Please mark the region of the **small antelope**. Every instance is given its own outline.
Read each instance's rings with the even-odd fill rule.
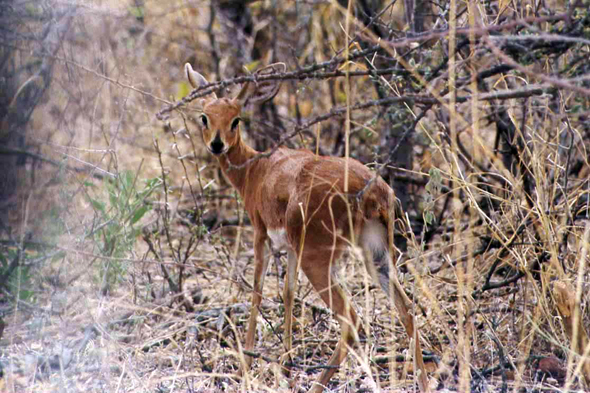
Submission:
[[[358,239],[366,255],[366,267],[371,275],[394,301],[408,335],[415,339],[414,355],[418,368],[416,373],[420,388],[424,392],[429,391],[419,339],[415,333],[413,316],[409,312],[410,303],[397,278],[395,262],[399,253],[393,244],[394,212],[398,209],[393,191],[381,178],[374,179],[375,175],[361,163],[353,159],[348,159],[348,188],[345,192],[345,158],[321,157],[309,151],[279,148],[272,155],[250,161],[260,153],[244,143],[240,134],[240,112],[246,101],[259,102],[271,99],[278,93],[279,84],[275,81],[244,85],[238,95],[233,99],[212,97],[201,101],[200,127],[203,141],[208,151],[216,157],[224,174],[241,196],[254,229],[254,247],[255,265],[253,295],[244,349],[251,351],[254,346],[257,320],[269,259],[265,252],[265,243],[269,238],[275,248],[287,250],[288,259],[284,291],[286,356],[290,356],[292,345],[292,312],[297,271],[301,269],[324,302],[335,312],[342,329],[341,338],[328,364],[311,389],[314,393],[321,393],[345,357],[349,346],[354,344],[359,320],[338,283],[332,277],[332,266],[344,248]],[[207,84],[207,80],[187,63],[184,68],[188,79],[194,89]],[[257,73],[285,69],[284,63],[265,67]],[[246,357],[245,371],[251,366],[252,358]]]

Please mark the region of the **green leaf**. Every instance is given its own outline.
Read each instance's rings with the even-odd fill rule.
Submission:
[[[105,213],[105,204],[102,202],[91,198],[90,201],[91,204],[94,208],[102,213]]]
[[[191,88],[187,82],[180,82],[178,85],[177,94],[176,99],[179,100],[186,96],[191,92]]]
[[[437,168],[434,167],[429,169],[429,175],[433,181],[434,182],[437,184],[441,184],[442,182],[442,178],[440,170]]]
[[[118,195],[117,190],[109,190],[109,200],[111,207],[115,208],[118,207]]]
[[[33,298],[34,294],[34,292],[33,291],[25,290],[21,290],[19,295],[20,299],[25,301],[29,301]]]
[[[123,173],[123,180],[122,178],[124,188],[127,189],[131,189],[134,183],[135,177],[135,176],[132,171],[128,170]]]
[[[260,64],[260,62],[261,61],[257,60],[245,65],[244,66],[244,67],[247,71],[251,73],[252,72],[258,68]]]
[[[149,209],[150,208],[146,205],[143,205],[135,212],[131,219],[130,224],[133,225],[141,219]]]
[[[8,262],[5,256],[4,257],[4,253],[0,253],[0,263],[3,268],[7,268],[8,266]]]
[[[434,214],[430,211],[426,211],[424,215],[424,220],[427,225],[430,225],[435,222],[435,218]]]
[[[137,19],[141,19],[144,18],[144,7],[140,6],[133,6],[128,8],[131,15]]]

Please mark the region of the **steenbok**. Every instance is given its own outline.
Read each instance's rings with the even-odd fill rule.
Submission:
[[[285,328],[284,339],[287,355],[290,356],[292,347],[292,313],[297,272],[301,269],[322,299],[335,313],[340,323],[342,335],[328,364],[310,391],[321,392],[345,357],[349,347],[354,344],[359,321],[356,313],[349,303],[342,288],[332,277],[333,265],[345,247],[357,243],[364,249],[367,270],[373,278],[394,301],[408,335],[416,340],[414,344],[414,355],[418,369],[416,373],[420,389],[427,392],[428,387],[418,335],[415,331],[413,315],[409,313],[411,303],[398,281],[395,265],[399,253],[393,244],[394,212],[399,211],[393,190],[358,160],[318,156],[309,151],[280,148],[269,156],[254,158],[260,153],[244,143],[240,133],[241,110],[247,101],[254,103],[272,99],[276,94],[280,85],[275,81],[262,81],[245,85],[234,99],[218,98],[214,94],[202,101],[202,113],[199,120],[203,141],[208,151],[216,157],[224,174],[241,196],[254,229],[254,247],[255,263],[253,295],[244,349],[251,351],[254,345],[258,312],[269,259],[265,252],[265,242],[270,239],[275,249],[287,250],[288,260],[284,290],[285,314]],[[194,89],[207,84],[207,80],[187,63],[184,68],[188,79]],[[275,64],[266,67],[257,74],[285,70],[284,64]],[[246,356],[246,371],[253,359]]]

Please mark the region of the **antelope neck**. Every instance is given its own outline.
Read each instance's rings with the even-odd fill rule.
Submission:
[[[245,189],[248,182],[248,177],[252,167],[257,165],[258,161],[242,167],[239,167],[252,158],[256,156],[259,152],[247,145],[240,139],[237,144],[230,148],[227,153],[220,156],[218,158],[222,171],[226,177],[243,198],[245,193]]]

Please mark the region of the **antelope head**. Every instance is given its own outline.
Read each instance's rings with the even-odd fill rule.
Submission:
[[[225,154],[233,147],[241,143],[240,126],[240,115],[243,107],[248,103],[260,103],[272,99],[278,92],[280,84],[275,80],[250,83],[245,83],[236,97],[232,98],[218,98],[214,92],[201,102],[202,112],[198,121],[204,143],[208,151],[217,156]],[[196,89],[209,83],[200,73],[193,70],[191,64],[185,63],[185,72],[190,84]],[[276,63],[258,70],[254,75],[255,77],[285,71],[286,67],[284,63]]]

